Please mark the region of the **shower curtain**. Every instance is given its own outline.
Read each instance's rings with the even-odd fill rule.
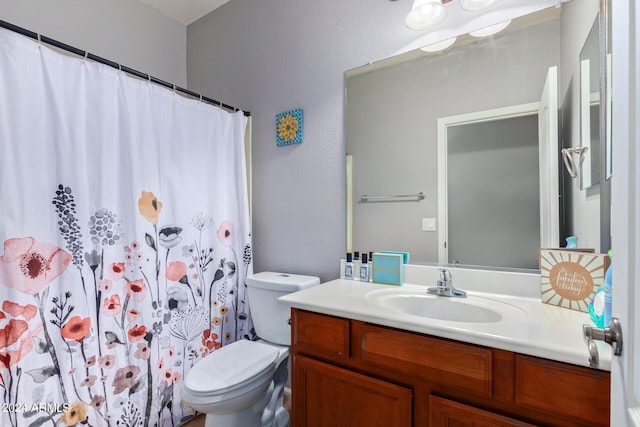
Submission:
[[[117,69],[57,53],[31,39],[0,29],[0,246],[0,369],[0,426],[175,426],[194,414],[181,405],[180,386],[193,365],[222,346],[238,339],[255,339],[246,298],[245,277],[252,272],[252,258],[244,150],[245,117],[242,112],[229,113],[198,101],[187,99],[147,81],[132,78]]]

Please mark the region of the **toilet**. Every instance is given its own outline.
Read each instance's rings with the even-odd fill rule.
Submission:
[[[272,272],[262,272],[246,278],[249,305],[258,341],[238,340],[215,351],[196,363],[185,377],[182,386],[182,399],[185,405],[199,412],[206,414],[205,427],[288,427],[290,416],[283,406],[283,395],[288,377],[288,361],[290,341],[290,306],[279,302],[278,297],[321,283],[318,277]]]

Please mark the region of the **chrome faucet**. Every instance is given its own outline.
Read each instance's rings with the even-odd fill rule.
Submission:
[[[463,298],[467,296],[466,291],[457,290],[454,286],[452,281],[451,274],[448,270],[444,269],[440,269],[440,278],[437,282],[437,286],[428,288],[426,293],[430,294],[447,297],[461,297]]]

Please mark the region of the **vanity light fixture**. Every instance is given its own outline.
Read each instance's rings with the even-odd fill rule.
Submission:
[[[414,0],[412,8],[406,17],[405,22],[408,27],[413,30],[425,30],[435,26],[445,20],[447,13],[445,8],[440,0]]]
[[[500,0],[460,0],[460,4],[462,8],[468,11],[476,11],[480,10],[485,9],[492,6]]]
[[[453,36],[453,38],[448,39],[428,45],[420,48],[422,50],[426,52],[436,52],[441,51],[446,49],[454,44],[457,38]]]
[[[492,35],[497,33],[501,31],[507,27],[511,23],[511,19],[503,22],[486,27],[475,31],[469,32],[469,35],[476,37],[484,37]]]

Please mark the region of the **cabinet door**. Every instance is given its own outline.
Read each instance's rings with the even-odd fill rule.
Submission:
[[[303,311],[293,308],[292,313],[292,346],[297,353],[306,353],[314,356],[332,361],[341,361],[350,358],[350,323],[348,319],[341,318]]]
[[[513,427],[517,426],[522,427],[533,427],[533,425],[526,423],[507,417],[441,398],[432,395],[429,397],[430,415],[430,427]]]
[[[302,356],[294,355],[293,366],[292,402],[293,406],[293,425],[297,427],[352,427],[356,426],[379,427],[410,427],[412,423],[412,393],[409,389]]]
[[[569,365],[523,355],[516,355],[515,362],[515,403],[519,406],[562,417],[577,423],[590,426],[608,426],[610,417],[610,404],[609,400],[610,382],[610,373],[584,367]]]

